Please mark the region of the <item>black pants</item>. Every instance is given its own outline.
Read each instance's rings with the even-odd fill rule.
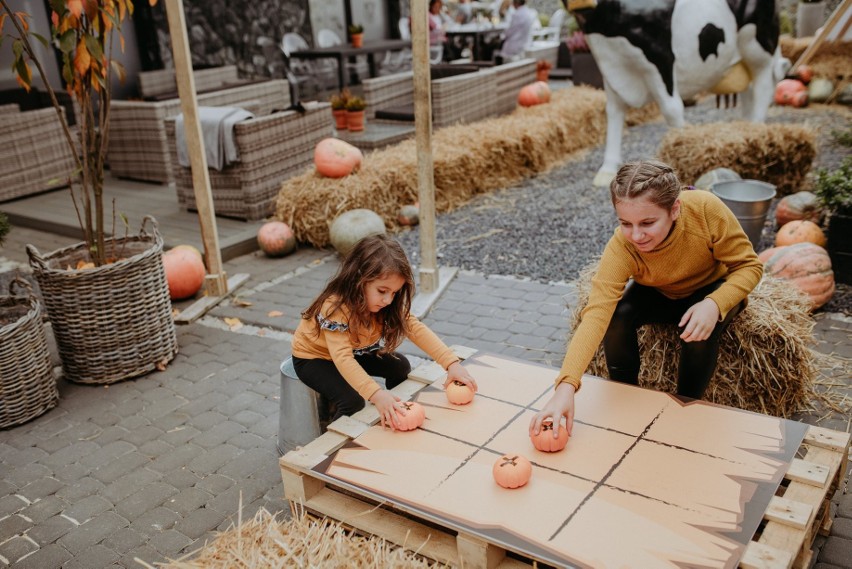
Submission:
[[[671,323],[678,324],[688,308],[700,301],[722,285],[724,281],[719,280],[682,299],[671,300],[652,287],[640,285],[632,281],[627,285],[624,295],[617,305],[604,339],[604,348],[610,378],[638,386],[640,359],[637,330],[641,325],[653,323]],[[724,320],[716,324],[710,336],[705,341],[689,342],[679,341],[681,349],[677,383],[677,394],[700,400],[709,383],[717,364],[719,343],[722,334],[745,303],[741,303],[728,312]],[[679,334],[684,329],[679,327]]]
[[[332,361],[321,359],[304,359],[293,356],[293,363],[298,378],[305,384],[318,392],[333,410],[328,418],[332,421],[344,415],[352,415],[365,407],[365,400],[342,376]],[[376,353],[355,356],[356,360],[369,375],[385,378],[386,389],[391,389],[406,379],[411,370],[410,362],[402,355],[395,352],[379,357]]]

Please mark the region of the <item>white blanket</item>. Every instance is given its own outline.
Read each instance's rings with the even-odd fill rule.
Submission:
[[[239,160],[239,154],[233,138],[233,130],[234,124],[240,121],[254,117],[253,113],[238,107],[209,107],[201,106],[197,108],[198,118],[201,125],[203,143],[208,166],[217,170],[221,170],[226,166]],[[190,167],[190,161],[186,144],[183,113],[176,117],[176,142],[179,165]]]

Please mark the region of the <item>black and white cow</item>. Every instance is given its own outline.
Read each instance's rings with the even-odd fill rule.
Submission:
[[[627,107],[640,107],[652,101],[657,103],[669,126],[683,126],[683,100],[714,87],[732,65],[742,60],[751,75],[751,84],[742,96],[744,119],[763,122],[773,97],[774,87],[786,70],[781,58],[779,44],[779,20],[774,0],[568,0],[567,6],[586,35],[587,42],[602,73],[607,99],[607,138],[604,162],[595,178],[595,185],[608,185],[620,165],[622,132]]]

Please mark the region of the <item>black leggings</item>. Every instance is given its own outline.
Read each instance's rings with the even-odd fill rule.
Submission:
[[[678,324],[688,308],[700,301],[722,285],[724,281],[720,280],[696,291],[690,296],[680,299],[670,299],[653,288],[629,282],[622,298],[617,305],[604,338],[604,348],[610,378],[621,382],[638,385],[640,358],[637,330],[641,325],[653,323],[671,323]],[[724,320],[716,324],[710,336],[704,341],[688,342],[680,341],[681,350],[677,384],[677,394],[700,400],[709,383],[717,363],[720,337],[732,320],[744,306],[742,302],[729,311]],[[684,329],[679,327],[679,334]]]
[[[365,400],[344,378],[332,361],[321,359],[305,359],[293,356],[293,363],[298,378],[305,384],[319,393],[333,409],[330,418],[331,422],[343,415],[352,415],[365,407]],[[385,378],[386,389],[391,389],[406,379],[411,370],[411,364],[404,355],[394,352],[380,357],[375,353],[354,356],[356,360],[369,375]]]

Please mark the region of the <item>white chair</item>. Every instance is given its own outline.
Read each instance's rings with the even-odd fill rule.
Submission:
[[[412,65],[412,54],[410,48],[404,48],[397,51],[390,51],[386,52],[380,67],[381,72],[387,70],[390,74],[410,69]],[[401,39],[410,41],[410,36],[409,19],[407,17],[399,19],[398,26]]]
[[[554,12],[549,21],[548,26],[544,27],[538,27],[537,30],[535,25],[532,36],[533,41],[559,41],[561,37],[561,29],[565,19],[566,14],[565,10],[560,8]]]
[[[309,44],[302,36],[294,32],[284,33],[280,47],[285,59],[287,79],[291,84],[291,100],[295,103],[300,100],[300,95],[317,93],[326,87],[325,82],[336,83],[336,76],[333,71],[333,65],[325,60],[316,60],[312,62],[296,58],[292,58],[291,54],[298,51],[309,49]],[[317,78],[323,78],[321,85]]]
[[[321,48],[337,46],[344,43],[338,34],[332,30],[323,28],[319,30],[317,34],[317,45]],[[363,63],[359,61],[346,63],[346,67],[348,71],[360,77],[369,75],[369,70],[365,59]]]

